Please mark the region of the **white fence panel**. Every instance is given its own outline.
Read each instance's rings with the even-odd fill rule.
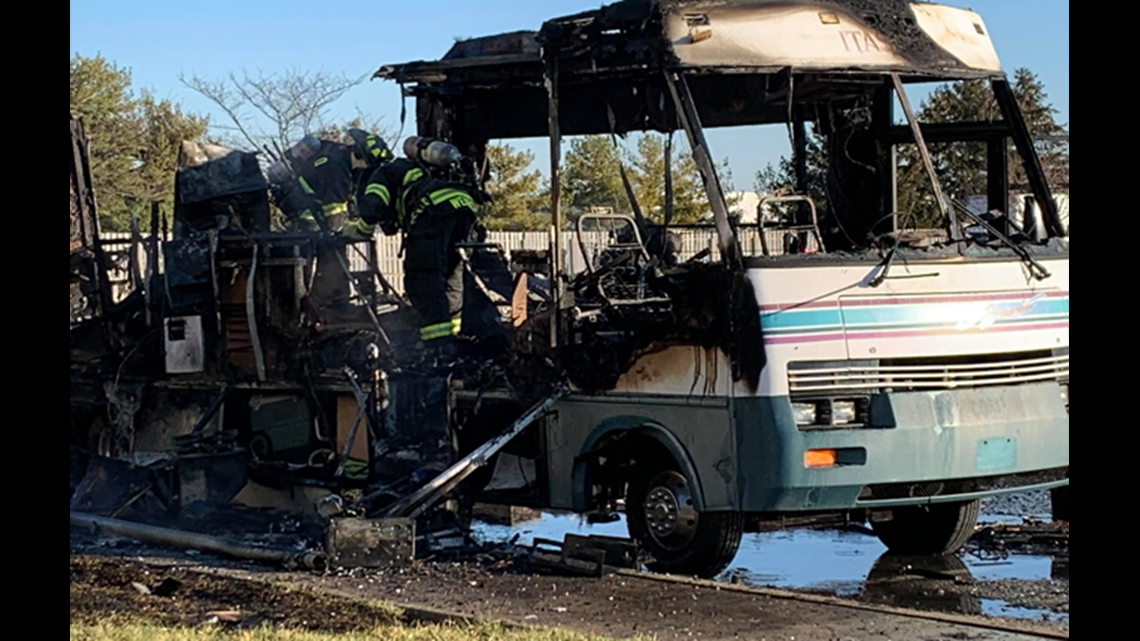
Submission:
[[[101,238],[103,247],[112,263],[110,278],[117,302],[129,295],[131,285],[130,271],[131,233],[104,233]],[[401,236],[378,236],[375,240],[375,266],[401,295],[404,291],[404,277]],[[720,251],[715,230],[711,228],[687,228],[672,231],[679,240],[679,260],[687,261],[707,251],[713,261],[720,260]],[[551,234],[543,232],[489,232],[486,242],[502,247],[508,259],[514,251],[541,251],[549,249]],[[563,246],[565,251],[564,264],[572,274],[579,274],[587,268],[576,232],[563,232]],[[746,256],[762,256],[763,252],[759,229],[743,228],[738,231],[740,245]],[[351,270],[359,274],[371,273],[367,244],[358,244],[347,252]],[[784,231],[764,231],[771,252],[775,255],[783,254]],[[594,251],[605,242],[606,233],[588,233],[585,239],[587,251]],[[140,249],[137,256],[140,272],[145,275],[147,258],[145,249]],[[813,237],[809,243],[809,249],[814,250],[817,245]]]

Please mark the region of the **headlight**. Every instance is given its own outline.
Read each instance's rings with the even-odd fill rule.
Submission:
[[[805,399],[792,402],[793,413],[797,427],[801,428],[822,429],[832,428],[849,429],[869,424],[870,404],[869,399],[850,398],[846,399],[825,399],[811,400]]]
[[[817,424],[819,413],[818,404],[814,403],[793,403],[793,412],[797,426],[813,426]]]
[[[839,426],[852,424],[857,422],[858,418],[858,407],[856,402],[852,401],[837,401],[832,404],[832,418],[833,424]]]

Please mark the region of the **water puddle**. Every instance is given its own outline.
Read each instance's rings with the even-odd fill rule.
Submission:
[[[1068,562],[1046,556],[970,554],[945,558],[912,558],[889,556],[885,547],[874,537],[862,532],[808,530],[747,535],[735,562],[719,580],[759,587],[771,587],[834,595],[876,604],[934,611],[1068,623],[1068,614],[1051,610],[1016,606],[1001,597],[1004,589],[1016,594],[1027,585],[1043,585],[1053,599],[1062,598],[1067,609]],[[574,515],[544,515],[537,520],[512,526],[479,524],[475,533],[486,541],[530,544],[536,539],[562,540],[567,534],[627,537],[625,521],[593,526]],[[1017,519],[987,519],[988,524]],[[1058,586],[1063,586],[1064,597],[1056,597]]]

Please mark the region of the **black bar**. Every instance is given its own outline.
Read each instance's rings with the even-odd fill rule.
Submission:
[[[923,136],[927,143],[974,142],[987,142],[996,138],[1010,137],[1014,134],[1007,122],[964,122],[962,123],[931,123],[921,125]],[[892,126],[889,133],[891,143],[895,145],[915,143],[914,135],[909,126]]]
[[[803,195],[809,195],[808,174],[808,162],[807,127],[802,115],[797,113],[793,125],[795,149],[794,154],[794,165],[797,193]],[[809,218],[810,212],[806,204],[800,203],[797,208],[796,225]],[[763,216],[762,212],[758,212],[758,216]],[[763,240],[763,233],[760,234]]]
[[[1066,233],[1058,211],[1058,207],[1047,180],[1026,121],[1010,85],[1007,80],[997,80],[992,83],[996,98],[1005,119],[1013,128],[1013,138],[1025,167],[1033,193],[1041,210],[1050,237],[1065,237]]]
[[[806,124],[802,116],[797,115],[794,122],[795,156],[795,174],[797,185],[797,192],[804,195],[808,194],[808,184],[807,131]]]
[[[1005,138],[990,140],[987,146],[987,186],[988,202],[987,206],[989,211],[999,211],[1008,215],[1010,190],[1009,171],[1009,160],[1007,152],[1007,143]],[[1008,234],[1009,230],[1008,225],[1004,225],[1003,232]]]
[[[204,430],[207,425],[212,421],[222,407],[229,393],[229,387],[226,386],[205,413],[200,420],[191,431],[192,434],[197,434]]]
[[[897,148],[890,144],[879,144],[880,185],[882,209],[880,213],[881,219],[889,224],[889,228],[884,229],[884,224],[876,224],[871,232],[879,234],[898,231],[898,169]],[[889,135],[893,126],[895,114],[894,90],[891,83],[885,83],[874,95],[873,125],[878,138],[885,132]]]

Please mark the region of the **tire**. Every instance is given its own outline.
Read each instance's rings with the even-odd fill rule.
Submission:
[[[722,573],[736,557],[743,537],[744,517],[738,513],[698,513],[693,504],[689,482],[673,464],[644,469],[630,485],[627,500],[627,517],[630,534],[653,559],[647,566],[654,572],[711,579]]]
[[[1070,490],[1069,485],[1052,491],[1052,511],[1054,521],[1068,523],[1070,515],[1069,498]]]
[[[892,553],[902,555],[927,556],[940,556],[956,554],[965,546],[975,531],[980,513],[980,500],[966,503],[946,504],[897,508],[893,512],[893,519],[889,521],[874,522],[872,526],[876,534]]]

